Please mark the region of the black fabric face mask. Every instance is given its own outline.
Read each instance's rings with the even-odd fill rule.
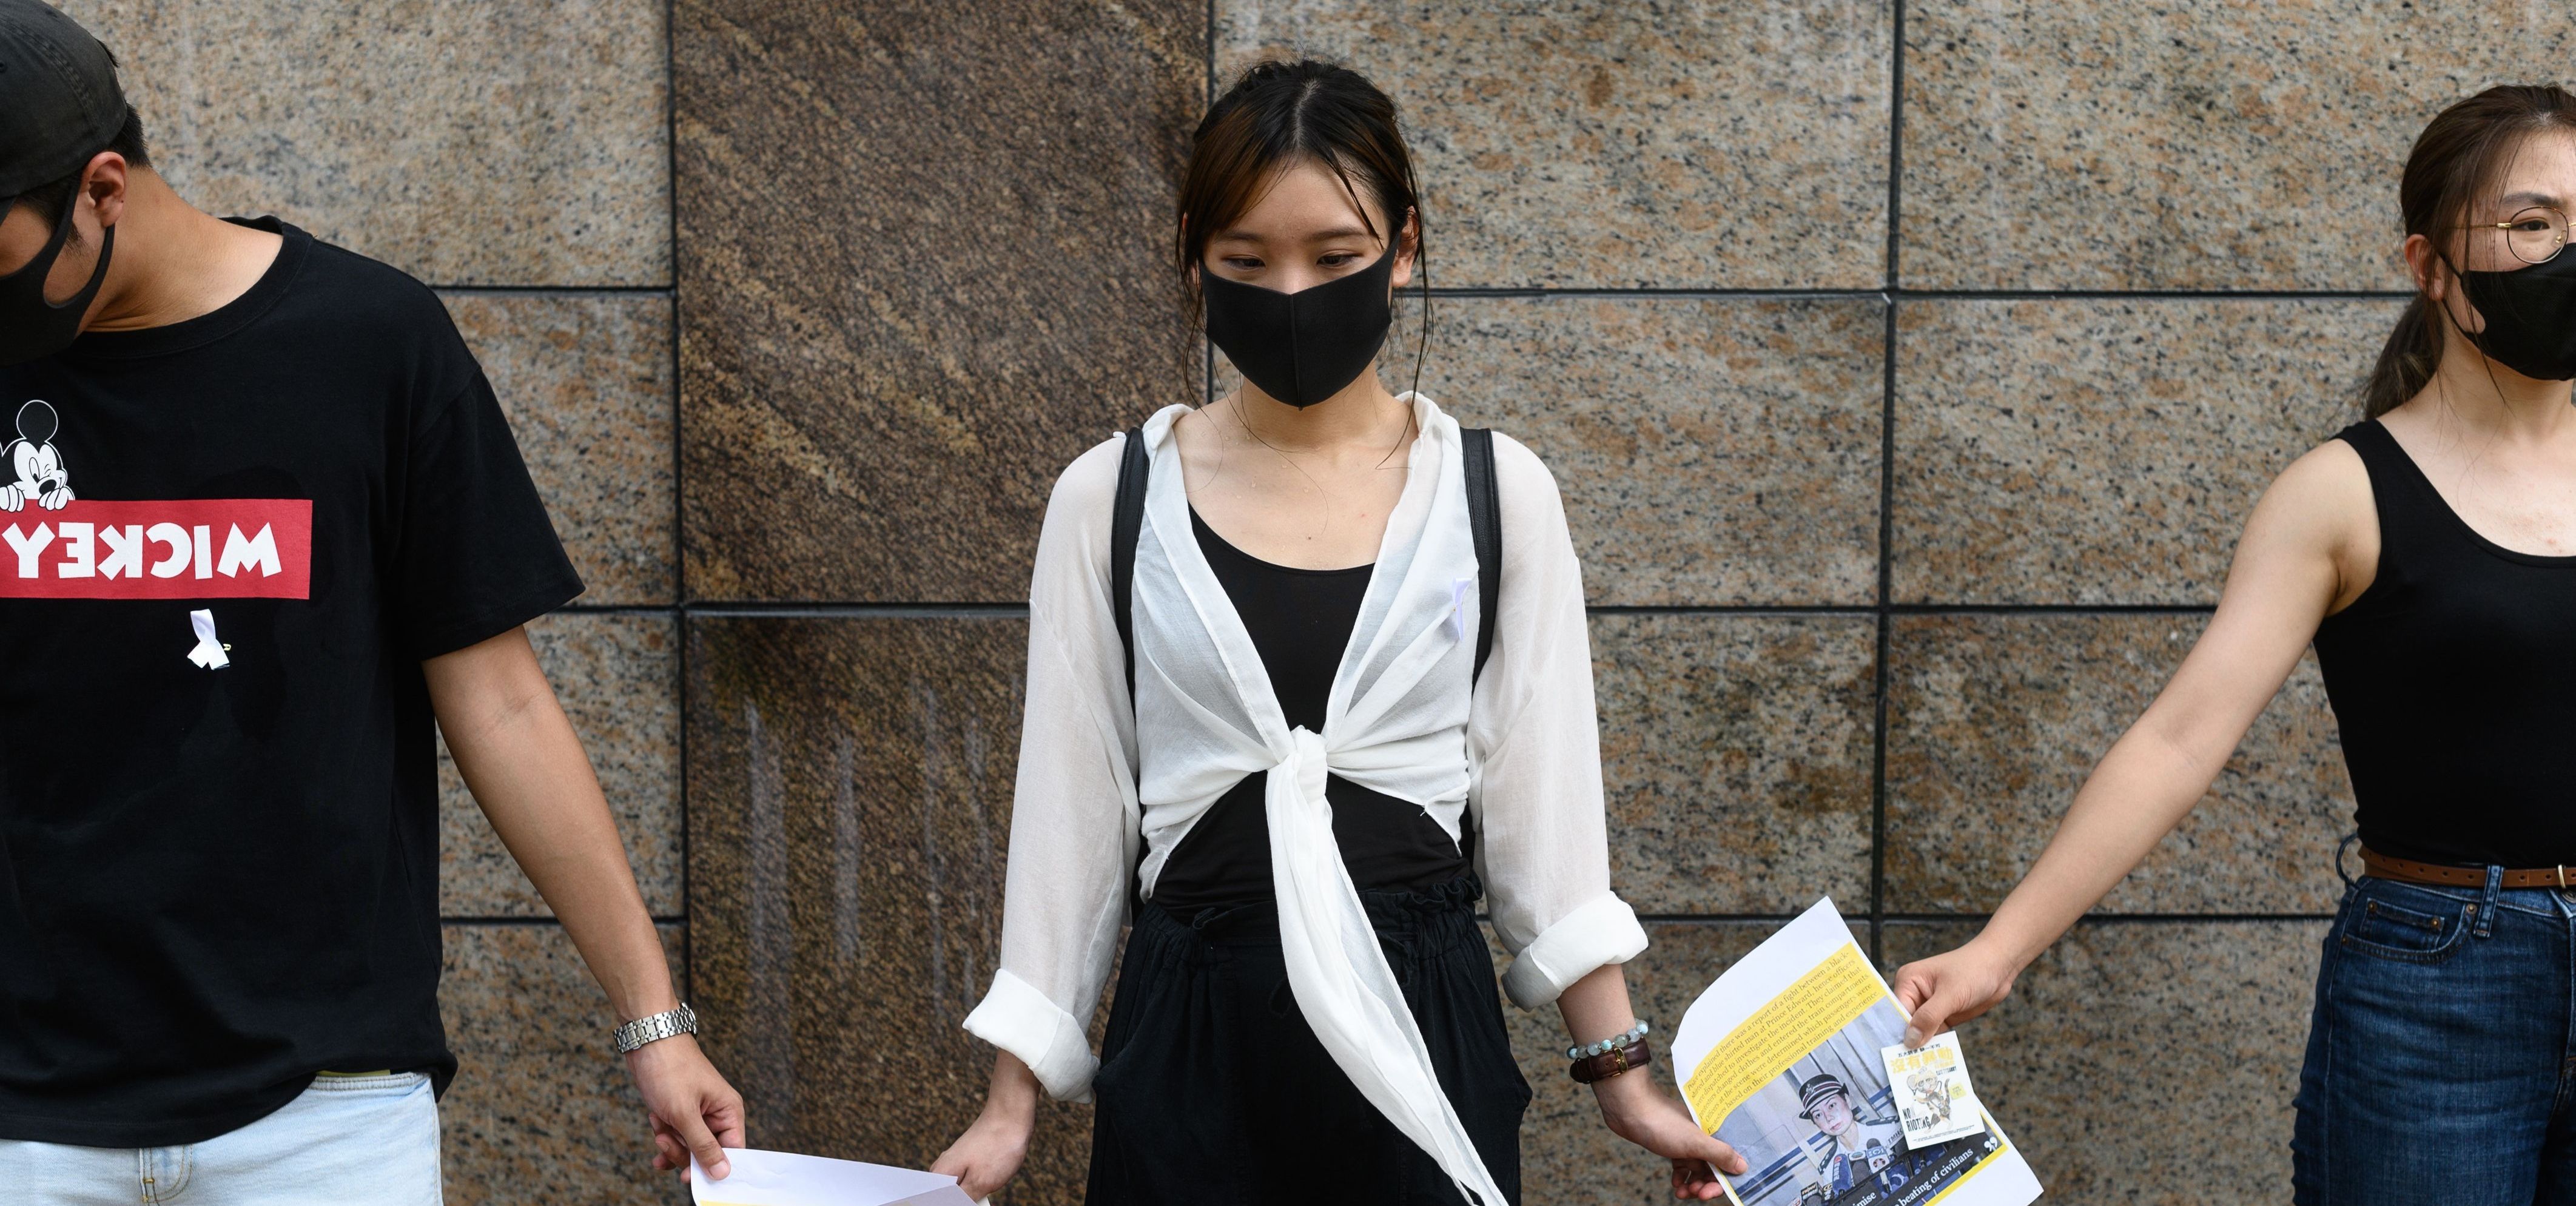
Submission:
[[[45,283],[74,227],[68,212],[55,224],[53,234],[43,251],[21,268],[0,278],[0,367],[22,364],[59,352],[78,338],[84,316],[103,283],[113,254],[115,227],[106,227],[93,275],[80,291],[60,305],[50,304],[44,297]]]
[[[1206,334],[1253,385],[1269,396],[1302,409],[1333,396],[1354,381],[1378,355],[1391,325],[1390,281],[1396,256],[1392,248],[1362,271],[1291,294],[1230,280],[1203,269],[1201,275]]]
[[[2511,271],[2458,271],[2468,298],[2485,320],[2485,328],[2472,339],[2487,356],[2524,376],[2539,380],[2576,380],[2576,254],[2561,254],[2546,262]]]

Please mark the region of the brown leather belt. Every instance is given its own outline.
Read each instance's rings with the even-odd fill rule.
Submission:
[[[2360,852],[2366,875],[2403,882],[2432,885],[2477,888],[2486,887],[2487,872],[2482,868],[2425,863],[2382,855],[2364,846]],[[2504,870],[2500,885],[2505,888],[2544,888],[2566,890],[2576,887],[2576,867],[2561,866],[2552,868]]]

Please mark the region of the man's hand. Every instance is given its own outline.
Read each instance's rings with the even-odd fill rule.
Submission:
[[[1646,1070],[1641,1068],[1593,1084],[1606,1123],[1615,1134],[1670,1161],[1673,1197],[1686,1200],[1713,1200],[1724,1196],[1724,1189],[1711,1169],[1711,1164],[1731,1175],[1741,1175],[1749,1165],[1730,1146],[1701,1131],[1680,1103],[1662,1093]]]
[[[692,1156],[719,1180],[731,1171],[723,1149],[744,1147],[744,1111],[741,1097],[704,1056],[692,1036],[682,1035],[649,1043],[626,1055],[627,1064],[648,1110],[656,1149],[655,1168],[685,1176]]]

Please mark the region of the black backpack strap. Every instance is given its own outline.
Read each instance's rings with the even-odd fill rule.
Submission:
[[[1473,667],[1473,674],[1479,677],[1491,651],[1497,618],[1502,559],[1502,546],[1499,495],[1495,474],[1492,430],[1479,428],[1462,428],[1462,457],[1472,540],[1478,564],[1480,621]]]
[[[1131,428],[1125,434],[1116,491],[1111,536],[1111,587],[1114,619],[1126,657],[1126,681],[1133,707],[1135,680],[1132,607],[1135,556],[1141,533],[1149,471],[1149,462],[1140,428]]]

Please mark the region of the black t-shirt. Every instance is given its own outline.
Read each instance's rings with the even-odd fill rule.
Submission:
[[[1324,725],[1332,684],[1361,609],[1374,567],[1319,571],[1283,567],[1252,557],[1223,540],[1192,511],[1194,535],[1261,657],[1286,723],[1320,732]],[[1156,880],[1153,902],[1183,917],[1199,910],[1274,900],[1263,773],[1245,777],[1216,801],[1175,848]],[[1325,781],[1337,847],[1356,888],[1431,887],[1469,872],[1469,849],[1453,839],[1422,807],[1332,775]]]
[[[442,1089],[454,1069],[435,1002],[441,962],[433,718],[420,662],[505,632],[581,592],[485,379],[433,292],[405,275],[265,218],[284,248],[254,288],[212,314],[153,329],[85,335],[61,355],[1,370],[0,508],[0,1138],[121,1147],[195,1143],[255,1121],[295,1097],[320,1070],[432,1069]]]

